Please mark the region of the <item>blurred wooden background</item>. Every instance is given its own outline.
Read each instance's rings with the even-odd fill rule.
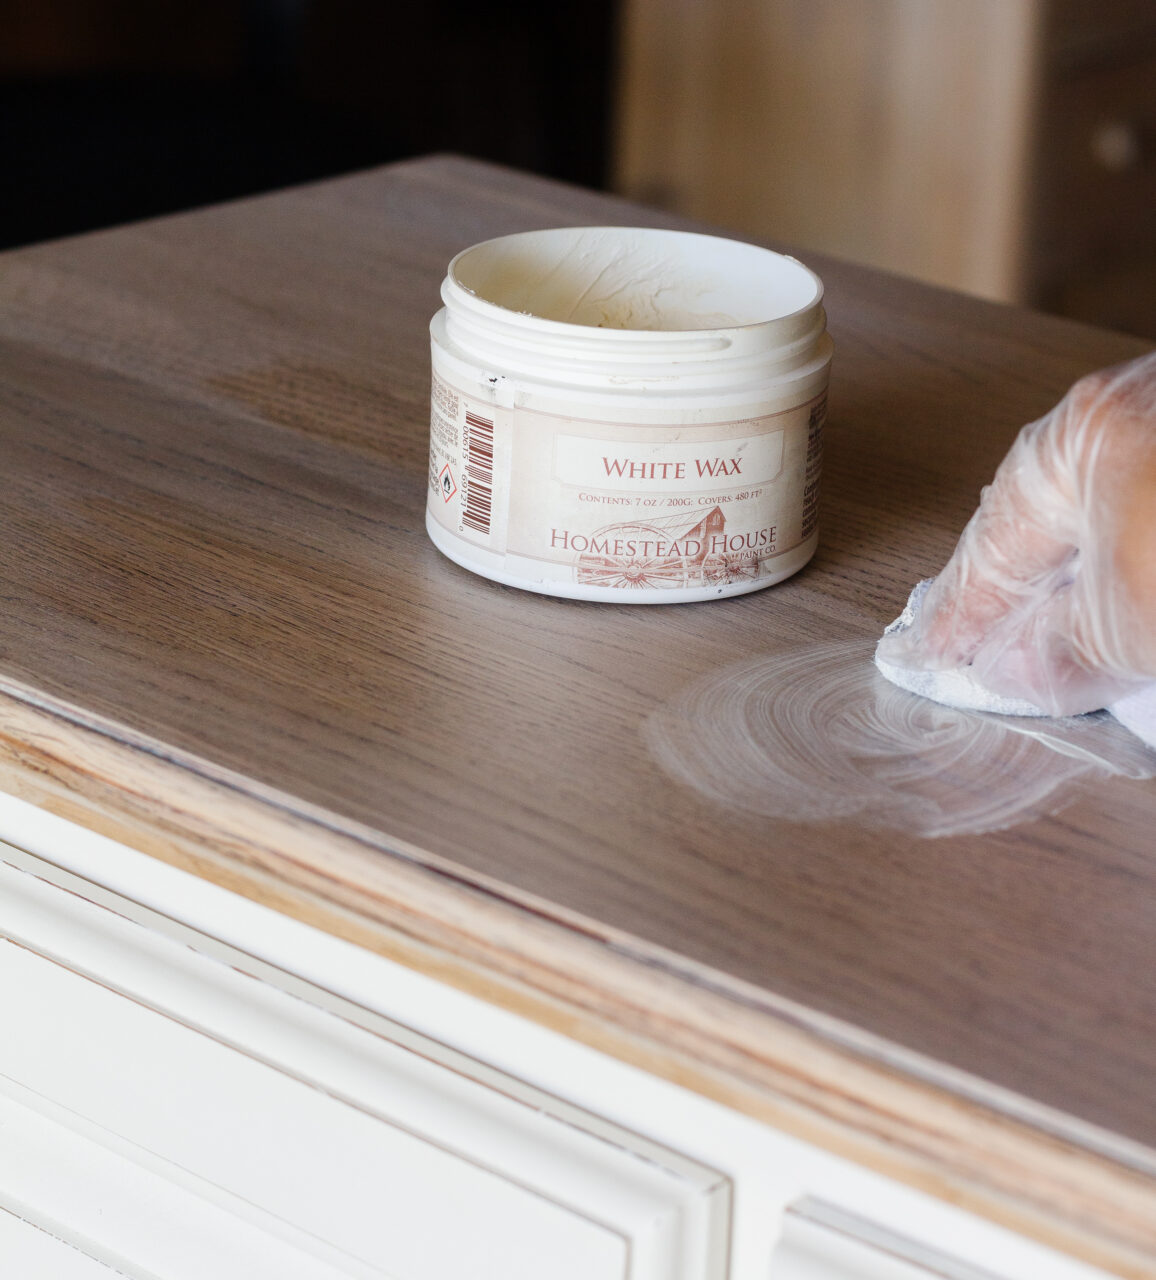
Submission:
[[[748,232],[769,236],[993,298],[1021,302],[1156,338],[1156,0],[663,0],[626,0],[614,184],[629,195]]]
[[[106,225],[435,150],[455,150],[632,197],[797,248],[823,251],[990,297],[1021,302],[1156,339],[1156,0],[550,0],[432,0],[417,6],[378,0],[0,0],[0,164],[8,194],[0,204],[0,247]]]

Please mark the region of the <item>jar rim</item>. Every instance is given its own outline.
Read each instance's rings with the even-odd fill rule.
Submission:
[[[749,242],[699,233],[647,227],[554,227],[493,238],[463,249],[451,260],[441,292],[447,306],[464,307],[481,320],[488,316],[501,324],[590,341],[652,345],[716,337],[722,332],[752,340],[774,341],[774,333],[793,329],[822,304],[823,286],[819,276],[795,258]]]

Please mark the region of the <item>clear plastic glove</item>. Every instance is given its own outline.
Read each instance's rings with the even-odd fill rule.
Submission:
[[[977,683],[999,695],[1028,701],[1050,715],[1065,715],[1095,710],[1156,679],[1156,351],[1138,360],[1083,377],[1048,415],[1022,430],[962,535],[953,556],[927,592],[914,626],[880,641],[879,657],[896,666],[929,672],[965,668]]]

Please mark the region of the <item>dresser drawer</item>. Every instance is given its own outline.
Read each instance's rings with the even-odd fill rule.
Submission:
[[[993,1272],[978,1269],[964,1260],[818,1200],[808,1199],[790,1208],[784,1216],[783,1236],[775,1257],[771,1280],[1001,1280]]]
[[[936,1280],[1108,1280],[1105,1273],[1016,1233],[431,978],[0,794],[0,858],[0,1259],[24,1280],[336,1280],[340,1277],[615,1280],[922,1280],[929,1266]]]
[[[0,860],[0,1021],[1,1207],[86,1260],[77,1280],[117,1273],[170,1280],[334,1280],[338,1277],[498,1280],[722,1280],[731,1212],[729,1180],[703,1165],[364,1010],[318,1005],[324,993],[282,990],[245,971],[245,958],[203,952],[198,937],[165,937],[105,905]]]

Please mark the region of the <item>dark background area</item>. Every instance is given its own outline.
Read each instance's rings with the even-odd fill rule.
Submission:
[[[432,151],[453,150],[596,187],[606,185],[615,40],[615,0],[429,0],[401,5],[388,0],[0,0],[0,168],[7,194],[0,202],[0,249],[222,200]]]

